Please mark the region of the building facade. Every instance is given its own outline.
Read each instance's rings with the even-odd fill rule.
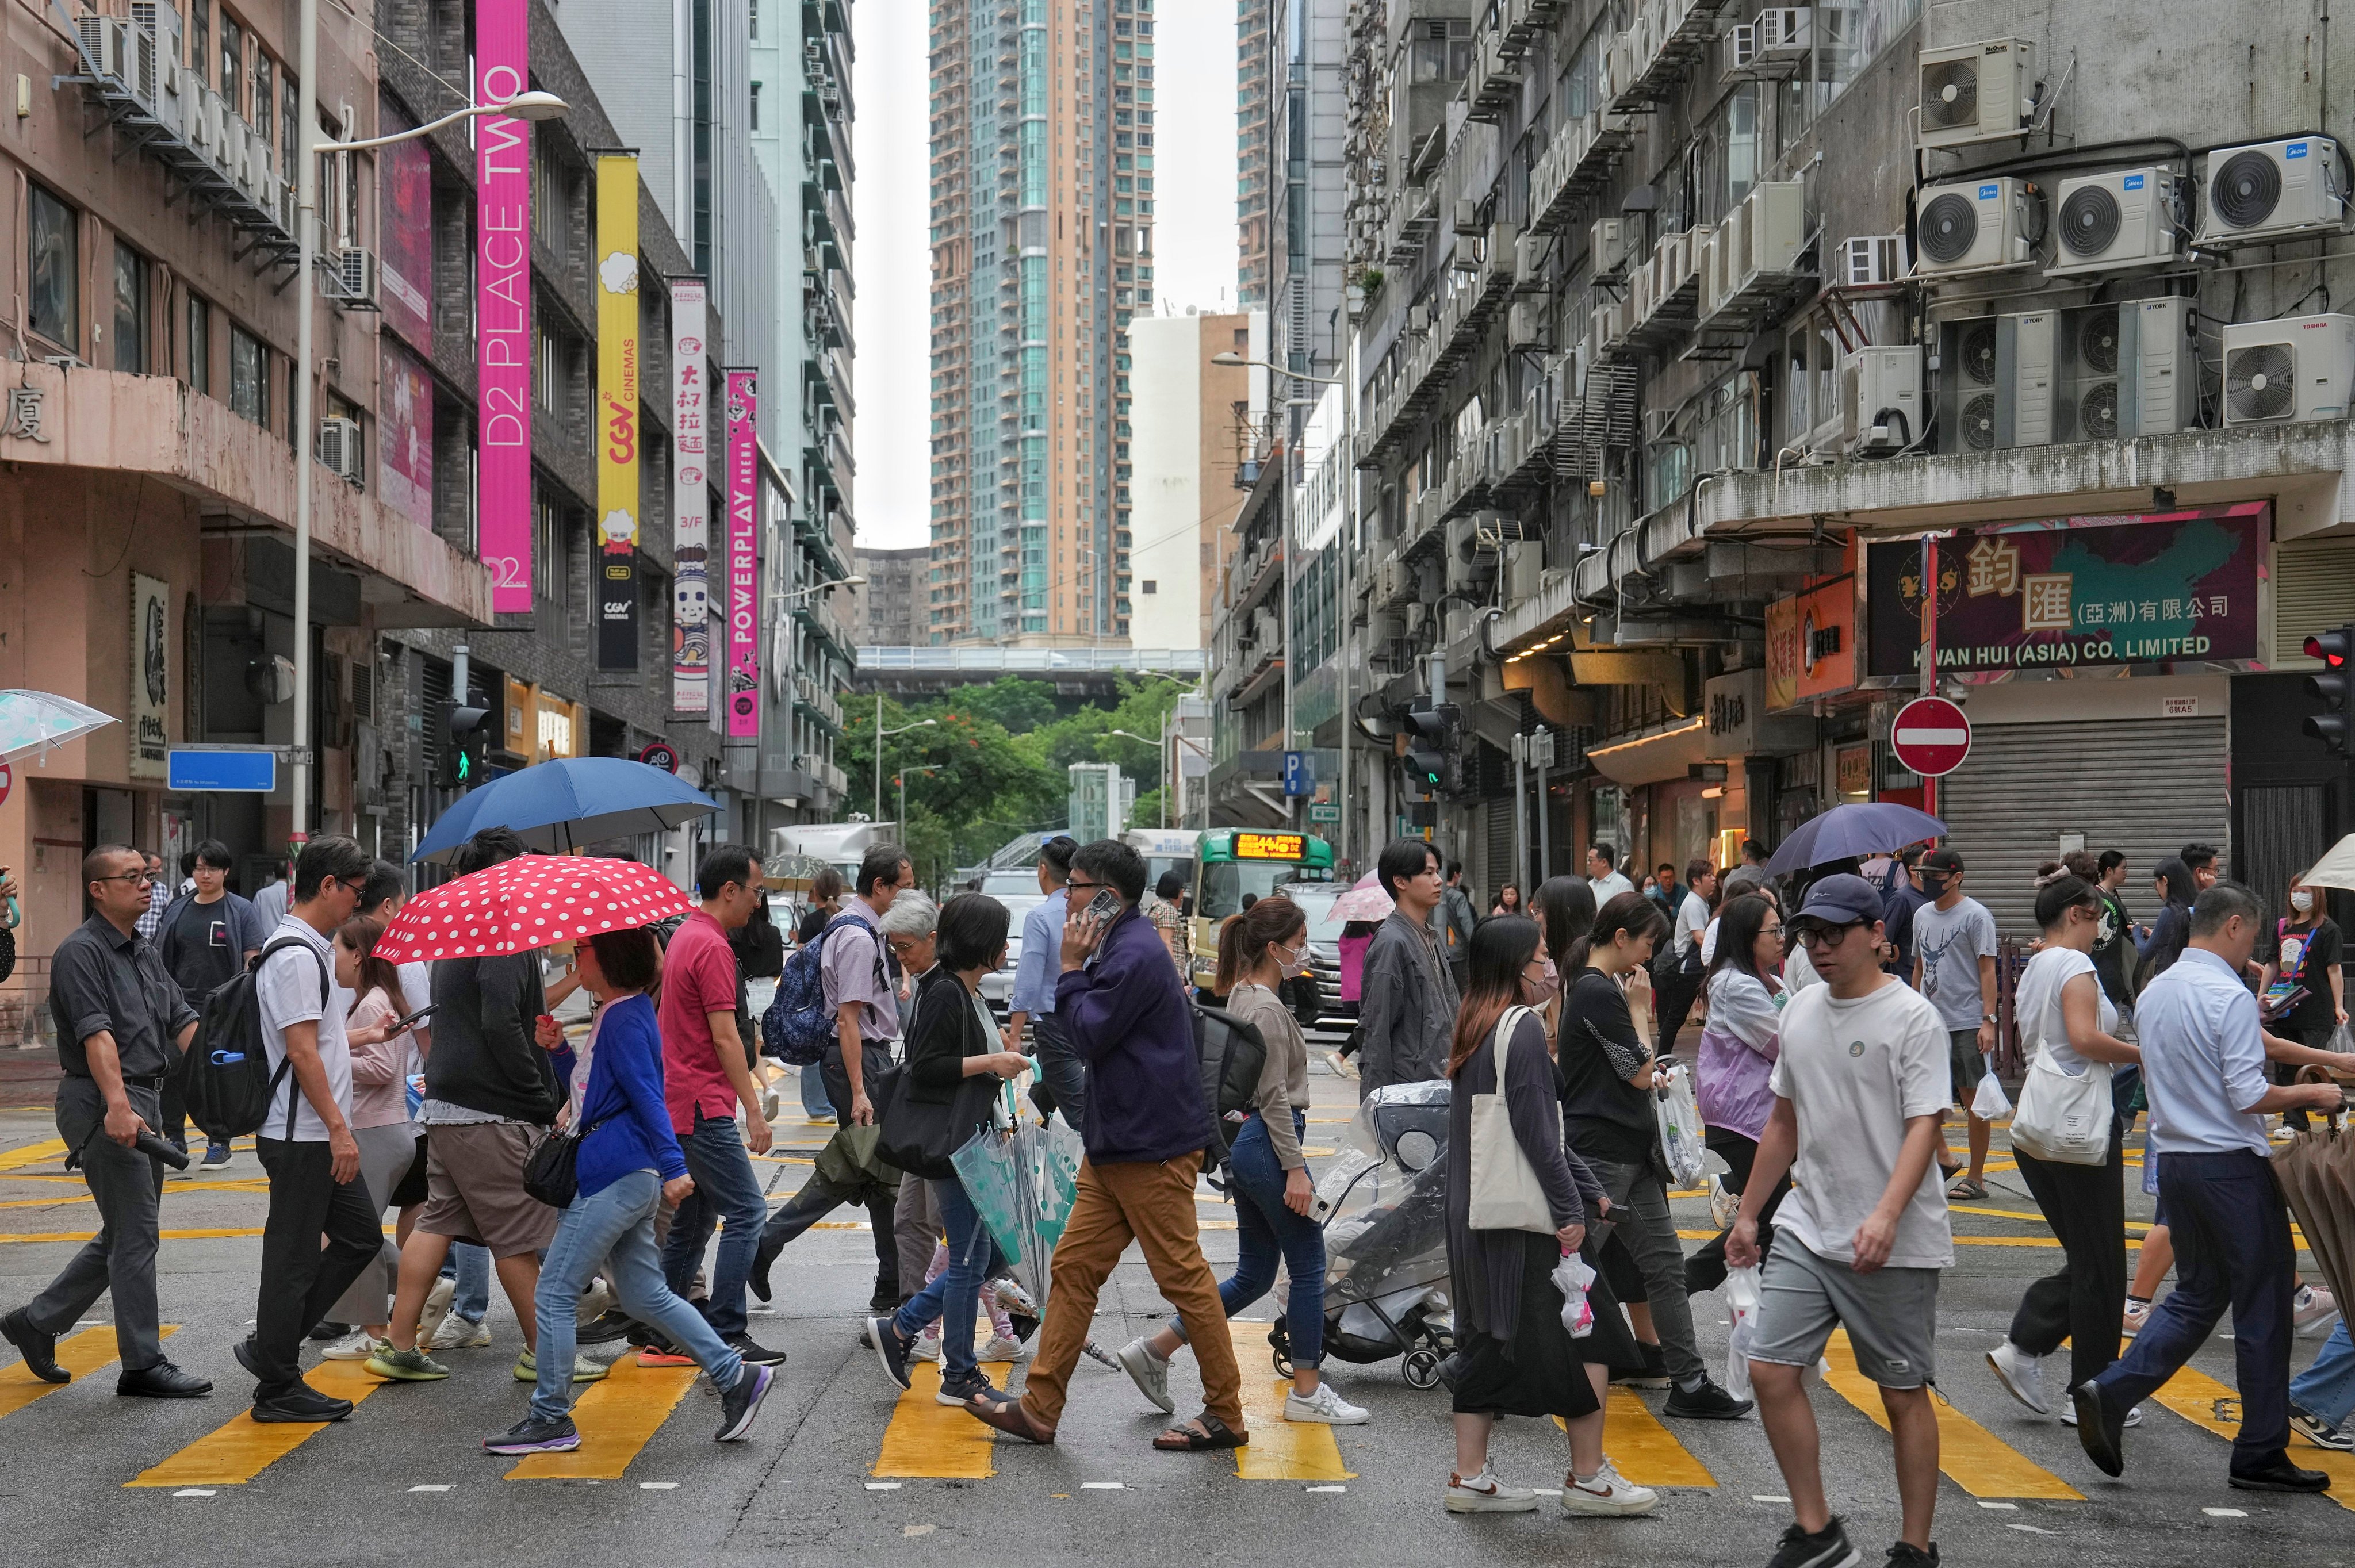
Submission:
[[[1265,359],[1268,324],[1264,311],[1138,317],[1130,327],[1135,392],[1132,439],[1134,519],[1132,639],[1141,647],[1208,647],[1212,607],[1248,478],[1238,480],[1257,453],[1269,376],[1247,364],[1218,365],[1215,358]]]
[[[1130,317],[1149,307],[1153,288],[1154,37],[1151,0],[932,0],[931,11],[932,273],[932,580],[926,592],[927,642],[1106,645],[1131,635]]]
[[[932,557],[927,546],[900,549],[857,548],[853,553],[853,571],[866,581],[849,595],[849,628],[858,646],[911,647],[923,642],[921,610]]]

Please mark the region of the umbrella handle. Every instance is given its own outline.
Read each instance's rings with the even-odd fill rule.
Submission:
[[[2299,1083],[2339,1083],[2341,1089],[2341,1104],[2339,1109],[2325,1113],[2333,1134],[2339,1133],[2341,1115],[2348,1109],[2347,1088],[2340,1076],[2318,1066],[2308,1065],[2299,1069],[2294,1078]]]

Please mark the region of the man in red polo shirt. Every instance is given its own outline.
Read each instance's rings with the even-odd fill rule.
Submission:
[[[756,1344],[747,1333],[745,1286],[766,1218],[766,1202],[747,1153],[766,1153],[772,1141],[736,1009],[739,973],[728,933],[743,927],[764,895],[761,860],[744,846],[723,844],[708,852],[698,869],[698,891],[703,902],[674,933],[666,951],[659,1010],[666,1101],[694,1187],[671,1223],[664,1252],[665,1274],[672,1290],[683,1296],[707,1249],[716,1220],[726,1221],[702,1308],[712,1328],[750,1362],[781,1366],[786,1356]],[[741,1136],[734,1115],[740,1103],[746,1113]]]

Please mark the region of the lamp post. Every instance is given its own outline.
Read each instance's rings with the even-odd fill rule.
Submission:
[[[900,842],[904,848],[907,838],[906,776],[910,773],[929,774],[940,771],[944,764],[932,764],[911,769],[899,770],[895,774],[900,798]]]
[[[317,181],[317,157],[324,153],[342,154],[371,149],[426,135],[462,120],[495,114],[537,123],[563,117],[570,107],[555,94],[532,90],[494,105],[470,105],[416,128],[392,135],[349,142],[322,142],[317,135],[317,114],[308,101],[297,116],[297,252],[298,272],[295,401],[294,687],[290,762],[291,844],[306,842],[313,762],[310,747],[310,583],[314,402],[312,370],[314,334]],[[317,91],[318,0],[299,0],[296,90],[307,99]],[[462,706],[467,694],[456,693]]]
[[[936,726],[937,720],[928,719],[890,730],[882,728],[882,697],[879,692],[877,697],[876,715],[874,817],[879,821],[879,814],[884,741],[890,736],[905,733],[914,730]]]

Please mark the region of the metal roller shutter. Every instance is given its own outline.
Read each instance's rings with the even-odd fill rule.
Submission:
[[[2035,868],[2057,857],[2062,834],[2081,834],[2091,851],[2117,848],[2127,855],[2126,902],[2139,921],[2156,912],[2148,880],[2151,865],[2193,840],[2228,848],[2228,721],[2217,718],[1985,726],[1977,730],[1964,767],[1938,782],[1938,815],[1952,827],[1951,842],[1966,860],[1967,891],[1989,908],[2003,936],[2027,938],[2036,934],[2032,912]]]
[[[1516,880],[1514,866],[1513,802],[1509,796],[1501,800],[1492,799],[1486,804],[1485,859],[1482,880],[1477,890],[1476,915],[1485,916],[1493,905],[1504,882]]]

